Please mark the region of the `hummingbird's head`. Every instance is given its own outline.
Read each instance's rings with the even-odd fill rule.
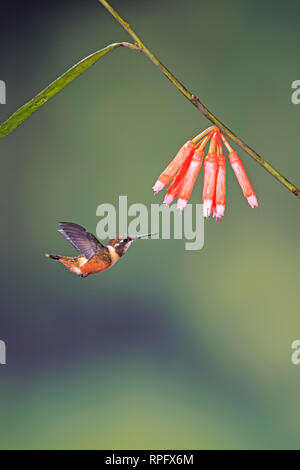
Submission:
[[[116,238],[109,240],[108,244],[106,245],[112,247],[115,251],[120,257],[124,255],[133,242],[138,239],[147,237],[151,237],[151,234],[145,234],[143,235],[135,236],[125,235],[121,236],[117,236]]]

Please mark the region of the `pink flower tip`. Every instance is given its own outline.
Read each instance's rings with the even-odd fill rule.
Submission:
[[[164,184],[159,180],[157,180],[155,184],[152,188],[155,194],[156,194],[161,191],[164,187]]]
[[[249,197],[248,196],[247,200],[249,204],[252,208],[254,208],[258,207],[258,203],[255,195],[253,195]]]
[[[222,218],[224,215],[225,210],[225,206],[223,205],[217,205],[216,208],[216,218]]]
[[[180,211],[184,211],[183,210],[185,207],[187,203],[187,201],[183,199],[181,199],[179,198],[177,203],[177,207]]]
[[[166,194],[166,195],[163,202],[164,202],[165,205],[168,206],[171,204],[174,199],[174,196],[170,194]]]
[[[212,205],[213,201],[211,200],[204,200],[203,203],[203,216],[206,218],[210,218],[211,213],[212,209]]]

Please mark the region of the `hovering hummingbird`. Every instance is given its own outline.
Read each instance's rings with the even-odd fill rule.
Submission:
[[[81,226],[77,224],[68,222],[62,222],[58,224],[61,228],[58,231],[82,254],[74,257],[63,256],[45,253],[45,256],[59,261],[71,271],[83,278],[91,274],[95,274],[106,270],[115,264],[126,252],[134,240],[153,235],[154,234],[148,234],[137,236],[128,236],[130,235],[121,236],[111,239],[105,244],[101,243],[93,234],[87,231]]]

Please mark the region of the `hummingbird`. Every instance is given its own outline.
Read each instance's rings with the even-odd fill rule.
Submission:
[[[106,270],[113,266],[127,251],[133,241],[146,237],[150,237],[154,234],[147,234],[136,236],[125,235],[116,237],[111,239],[105,244],[101,243],[93,234],[89,232],[83,227],[77,224],[69,222],[59,222],[60,229],[58,231],[81,253],[79,256],[71,257],[45,253],[45,256],[58,261],[64,265],[70,271],[83,278]]]

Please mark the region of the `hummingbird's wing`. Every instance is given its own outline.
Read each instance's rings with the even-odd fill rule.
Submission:
[[[59,231],[78,251],[85,255],[88,259],[92,258],[95,254],[97,250],[105,247],[93,234],[89,233],[86,229],[79,225],[74,223],[64,222],[60,222],[59,225],[62,228]]]

